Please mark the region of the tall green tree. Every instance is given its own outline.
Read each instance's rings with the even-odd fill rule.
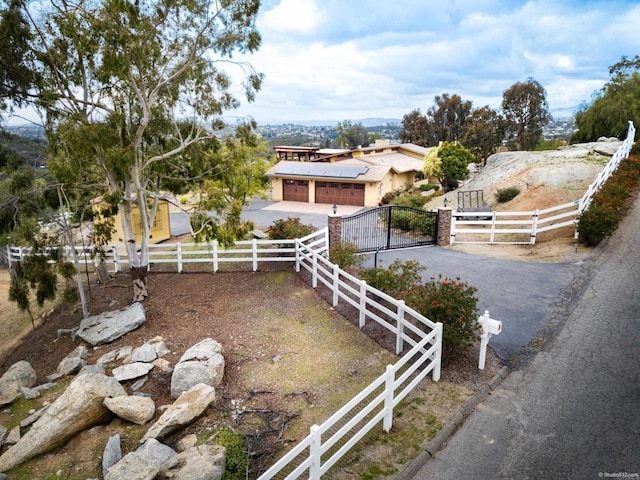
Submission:
[[[412,143],[420,146],[427,147],[436,143],[433,123],[429,121],[426,115],[421,114],[420,109],[416,109],[411,112],[403,116],[402,123],[402,127],[399,133],[400,140],[404,143]]]
[[[368,146],[371,142],[371,137],[368,131],[361,122],[354,124],[350,120],[345,120],[336,126],[337,135],[336,142],[339,148],[346,148],[353,149],[364,146]]]
[[[457,94],[450,95],[446,93],[434,97],[434,105],[428,110],[428,115],[434,125],[434,133],[438,141],[449,142],[455,142],[460,140],[463,128],[468,116],[471,112],[472,106],[472,101],[463,101],[461,97]]]
[[[519,82],[513,85],[503,93],[502,112],[506,121],[506,132],[509,136],[509,143],[517,150],[533,150],[542,138],[543,128],[551,118],[544,88],[534,79],[530,78],[525,82]]]
[[[486,163],[486,159],[496,151],[497,147],[501,145],[504,137],[504,121],[498,112],[488,106],[486,106],[476,109],[474,109],[467,119],[462,129],[461,140],[462,144],[473,153],[476,162],[482,164]]]
[[[143,300],[148,294],[146,286],[150,233],[159,200],[165,197],[165,188],[173,184],[169,181],[182,178],[188,183],[198,179],[212,168],[198,154],[198,144],[215,144],[223,126],[221,119],[224,112],[238,107],[240,102],[232,90],[231,78],[222,66],[236,66],[244,75],[244,96],[251,102],[261,85],[262,77],[249,64],[233,62],[234,53],[254,52],[262,41],[255,25],[260,0],[211,1],[207,0],[142,0],[134,2],[123,0],[82,0],[73,3],[63,2],[19,3],[23,18],[29,21],[30,36],[25,36],[28,47],[21,60],[27,69],[37,74],[27,97],[43,112],[51,151],[51,168],[70,189],[92,187],[92,195],[101,195],[115,206],[121,217],[134,287],[134,300]],[[240,235],[247,227],[241,225],[237,208],[228,207],[225,215],[217,217],[220,224],[230,221]],[[139,245],[135,239],[132,212],[136,207],[140,213],[143,240]],[[242,122],[239,133],[245,135],[251,130]]]
[[[571,138],[571,142],[583,142],[594,141],[603,136],[624,138],[628,129],[628,122],[633,121],[636,126],[640,125],[640,58],[637,54],[634,58],[622,57],[620,61],[610,67],[611,78],[598,93],[592,103],[579,111],[575,117],[577,130]]]

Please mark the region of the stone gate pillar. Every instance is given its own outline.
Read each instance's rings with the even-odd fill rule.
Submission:
[[[445,207],[439,207],[438,210],[437,242],[437,246],[447,246],[451,244],[451,236],[452,214],[453,209]]]
[[[337,214],[330,214],[328,217],[328,225],[329,247],[330,249],[337,246],[341,244],[342,230],[342,216]]]

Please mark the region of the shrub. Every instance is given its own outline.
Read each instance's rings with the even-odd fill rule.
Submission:
[[[404,211],[400,210],[392,211],[391,218],[391,227],[399,229],[405,231],[411,230],[411,220],[413,216],[412,212]]]
[[[393,205],[413,207],[414,208],[422,208],[427,201],[426,197],[422,196],[419,192],[405,192],[393,198],[390,203]]]
[[[411,230],[423,235],[433,234],[434,230],[434,224],[436,221],[436,217],[428,216],[430,217],[418,215],[412,218],[410,226]]]
[[[458,278],[452,279],[439,277],[428,282],[414,292],[412,296],[406,299],[407,303],[413,308],[432,321],[443,323],[443,363],[447,363],[468,348],[475,340],[479,327],[476,288],[462,281]]]
[[[504,203],[509,201],[516,197],[520,193],[520,189],[517,187],[509,187],[505,188],[496,190],[495,196],[496,200],[500,203]]]
[[[391,191],[384,194],[381,200],[381,204],[386,205],[388,204],[396,197],[401,193],[399,189],[398,189]]]
[[[226,448],[226,452],[225,471],[222,480],[245,480],[248,468],[248,450],[245,440],[243,436],[234,432],[227,427],[223,427],[218,433],[216,439],[216,443]]]
[[[341,243],[330,248],[329,253],[329,257],[331,262],[339,266],[341,269],[345,270],[353,266],[361,266],[363,259],[357,252],[357,245],[350,242],[341,242]]]
[[[440,188],[440,186],[436,184],[433,184],[427,183],[425,184],[421,184],[419,187],[420,190],[424,192],[424,191],[428,191],[433,190],[438,191]]]
[[[580,216],[578,222],[578,241],[588,246],[595,246],[608,236],[614,233],[620,221],[626,212],[629,199],[637,187],[640,177],[640,161],[634,157],[630,157],[626,160],[621,162],[616,172],[611,175],[594,197],[590,205]]]
[[[267,228],[266,232],[270,239],[276,240],[279,239],[291,239],[300,238],[315,232],[315,227],[312,225],[302,223],[299,217],[289,217],[285,220],[281,219],[276,220],[271,226]]]
[[[458,277],[454,280],[447,278],[432,279],[428,282],[423,282],[421,272],[426,268],[416,261],[401,262],[396,260],[386,269],[374,268],[361,271],[359,276],[371,286],[399,299],[404,299],[408,305],[432,321],[443,323],[443,362],[446,363],[469,347],[473,342],[479,329],[476,288],[462,281]]]

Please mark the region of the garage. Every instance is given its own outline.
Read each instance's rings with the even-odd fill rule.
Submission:
[[[352,183],[332,182],[316,181],[315,195],[316,203],[343,205],[364,206],[365,196],[365,185],[361,183]]]
[[[308,180],[301,180],[285,179],[283,182],[283,200],[286,201],[305,202],[309,202],[309,184]]]

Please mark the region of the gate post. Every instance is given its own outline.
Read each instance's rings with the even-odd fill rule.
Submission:
[[[437,246],[447,246],[451,244],[452,208],[444,207],[439,207],[438,210],[437,233]]]
[[[329,250],[340,245],[342,236],[342,216],[337,214],[330,214],[328,217],[328,230]]]

